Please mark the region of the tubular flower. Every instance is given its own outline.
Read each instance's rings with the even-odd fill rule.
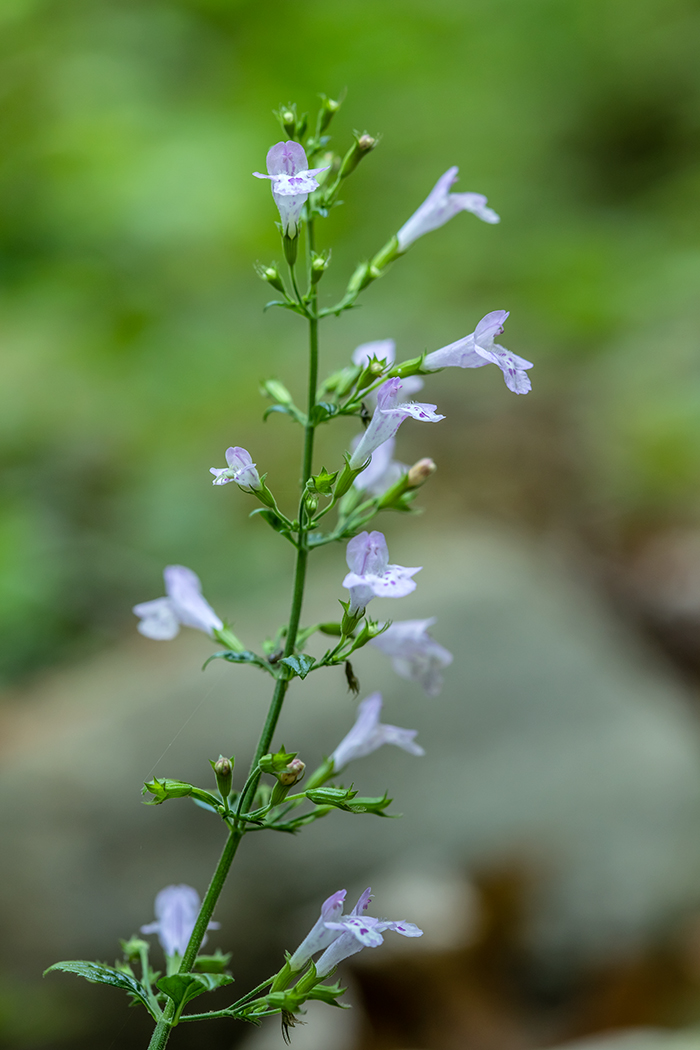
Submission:
[[[326,922],[334,921],[341,916],[347,891],[341,890],[329,896],[322,905],[320,917],[289,960],[292,971],[296,972],[304,968],[313,955],[329,946],[339,936],[336,931],[327,927]]]
[[[372,639],[371,643],[392,659],[393,668],[401,677],[418,682],[429,697],[436,697],[442,689],[443,680],[440,670],[453,662],[453,655],[429,635],[427,629],[435,623],[435,618],[423,620],[413,620],[393,622],[384,632]]]
[[[172,565],[165,568],[164,577],[167,596],[139,604],[133,607],[133,613],[142,619],[137,628],[142,635],[155,640],[170,640],[178,634],[181,625],[198,629],[212,637],[214,631],[223,629],[223,623],[202,595],[200,579],[191,569],[179,565]]]
[[[395,445],[395,439],[391,438],[376,449],[368,466],[354,480],[353,484],[358,490],[366,492],[369,496],[379,496],[398,481],[409,470],[407,466],[393,459],[393,453]],[[362,438],[358,437],[354,443],[355,447]]]
[[[167,886],[157,894],[154,908],[156,917],[155,921],[141,927],[141,932],[145,934],[156,933],[166,955],[171,956],[175,955],[184,956],[200,909],[200,899],[195,889],[184,884]],[[207,929],[217,929],[221,926],[219,922],[209,922]],[[201,944],[206,943],[206,935]]]
[[[417,585],[412,578],[422,567],[405,567],[388,563],[388,549],[384,535],[376,530],[371,533],[364,531],[353,538],[347,545],[346,560],[350,571],[344,579],[342,585],[350,590],[350,603],[348,614],[353,617],[359,614],[374,596],[400,598],[414,591]]]
[[[321,172],[327,170],[328,166],[309,170],[305,151],[299,143],[291,140],[277,143],[268,151],[266,159],[267,174],[253,172],[255,177],[271,180],[273,198],[279,210],[284,234],[293,239],[297,234],[299,221],[302,209],[310,193],[318,188],[319,184],[315,177]]]
[[[495,337],[502,333],[505,321],[509,315],[509,311],[499,310],[485,315],[477,325],[475,331],[464,338],[426,355],[423,362],[423,368],[431,371],[447,367],[478,368],[490,363],[496,364],[503,372],[505,383],[511,391],[517,394],[525,394],[531,390],[531,382],[526,370],[533,367],[533,363],[512,353],[494,342]]]
[[[414,755],[421,756],[426,752],[415,741],[417,731],[380,723],[379,718],[382,706],[382,697],[380,693],[373,693],[359,704],[357,718],[353,727],[340,743],[330,757],[333,764],[333,771],[336,775],[351,761],[368,755],[386,744],[393,744]]]
[[[398,249],[400,253],[405,252],[412,243],[424,234],[440,227],[445,224],[460,211],[469,211],[484,221],[491,224],[500,222],[500,218],[491,208],[487,207],[487,198],[481,194],[469,192],[452,194],[449,192],[458,175],[458,167],[454,166],[449,169],[438,181],[428,197],[397,233]]]
[[[398,378],[391,378],[381,385],[377,392],[377,406],[370,422],[351,457],[349,463],[351,469],[358,469],[378,447],[395,435],[403,421],[410,416],[421,421],[438,422],[446,417],[435,412],[436,406],[432,404],[413,402],[400,402],[400,396],[406,385]]]
[[[210,473],[214,475],[213,485],[224,485],[234,481],[242,490],[250,493],[261,489],[261,483],[256,467],[248,451],[241,447],[235,446],[227,449],[225,455],[228,466],[224,468],[210,468]]]
[[[421,937],[423,931],[414,924],[403,921],[384,920],[364,915],[371,899],[371,890],[368,886],[361,896],[351,914],[328,922],[329,929],[336,930],[339,934],[316,963],[317,976],[324,977],[343,960],[359,952],[365,947],[377,947],[383,943],[382,933],[389,929],[406,937]]]

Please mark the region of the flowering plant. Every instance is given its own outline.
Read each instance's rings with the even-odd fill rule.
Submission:
[[[390,798],[362,796],[334,780],[349,764],[390,743],[417,757],[424,753],[413,730],[380,722],[382,696],[376,692],[360,702],[355,726],[310,774],[298,753],[272,749],[276,727],[291,682],[330,667],[344,666],[350,690],[360,691],[350,658],[370,642],[390,658],[398,675],[419,683],[430,698],[438,694],[452,655],[427,633],[431,619],[380,623],[366,613],[373,597],[395,598],[413,593],[419,568],[390,563],[385,535],[367,527],[381,511],[409,511],[419,489],[436,469],[426,457],[409,468],[393,458],[398,429],[405,420],[436,423],[445,419],[435,405],[411,400],[429,375],[445,367],[476,368],[491,362],[501,369],[510,391],[527,393],[531,363],[495,343],[508,314],[500,309],[485,315],[470,334],[445,347],[397,364],[391,338],[362,343],[346,367],[319,382],[319,322],[351,308],[360,294],[419,238],[464,210],[490,224],[500,220],[479,193],[449,193],[458,175],[455,166],[444,173],[419,209],[372,258],[359,264],[339,302],[321,306],[318,285],[330,263],[330,250],[316,250],[316,226],[338,202],[340,187],[378,143],[372,135],[358,135],[343,156],[332,151],[327,130],[341,103],[323,96],[313,133],[291,105],[277,114],[286,137],[268,150],[267,174],[253,173],[271,182],[288,273],[286,280],[275,263],[259,267],[259,275],[281,296],[269,304],[299,315],[309,327],[308,401],[301,409],[280,380],[263,384],[273,410],[287,415],[304,433],[299,505],[288,513],[280,508],[251,454],[239,445],[225,450],[226,467],[211,467],[215,487],[229,485],[260,502],[256,512],[271,529],[294,547],[296,559],[289,619],[258,653],[238,639],[205,599],[199,577],[189,568],[172,564],[164,570],[166,595],[134,606],[140,633],[158,642],[174,638],[182,625],[202,631],[219,647],[210,658],[254,665],[273,680],[272,699],[246,779],[234,786],[234,757],[211,760],[215,783],[205,788],[174,778],[151,779],[143,787],[149,806],[188,797],[220,819],[226,841],[203,900],[192,886],[168,885],[155,898],[155,920],[140,927],[142,935],[157,934],[165,956],[165,974],[151,967],[149,942],[137,935],[122,943],[124,958],[113,967],[81,960],[58,963],[51,967],[121,988],[156,1021],[149,1050],[163,1050],[175,1025],[221,1017],[258,1024],[266,1017],[280,1014],[285,1038],[309,999],[337,1005],[344,988],[328,981],[341,961],[365,948],[379,947],[387,930],[412,939],[423,932],[411,922],[367,916],[371,893],[367,889],[349,914],[344,914],[345,889],[329,896],[313,929],[274,975],[224,1008],[194,1013],[188,1006],[195,998],[232,983],[228,954],[202,955],[207,931],[219,928],[212,917],[238,848],[247,835],[263,831],[294,832],[334,812],[385,817]],[[337,584],[350,592],[340,620],[308,626],[300,625],[308,563],[315,549],[331,543],[345,543],[348,572]],[[358,433],[336,470],[314,469],[314,446],[318,425],[344,416],[357,419]],[[319,634],[332,639],[321,656],[306,652],[310,638]],[[302,235],[305,243],[305,286],[302,292],[296,263]]]

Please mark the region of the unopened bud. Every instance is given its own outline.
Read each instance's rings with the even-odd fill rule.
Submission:
[[[291,109],[283,109],[280,114],[280,118],[284,131],[291,137],[294,135],[296,127],[296,115]]]
[[[268,266],[263,265],[259,265],[256,269],[259,276],[277,290],[286,294],[284,286],[276,266],[273,264]]]
[[[217,783],[217,787],[223,799],[227,799],[231,792],[233,767],[232,761],[221,754],[218,759],[212,763]]]
[[[311,264],[311,283],[315,284],[320,280],[328,266],[330,261],[330,252],[325,252],[321,254],[314,254]]]
[[[319,132],[322,133],[326,130],[334,116],[338,111],[342,103],[342,99],[338,100],[331,99],[324,95],[321,95],[322,103],[321,110],[319,116]]]
[[[428,458],[423,458],[418,461],[409,469],[407,477],[407,486],[410,488],[416,488],[424,484],[437,469],[436,465],[432,459]]]
[[[374,149],[378,143],[378,139],[366,133],[359,135],[355,134],[355,141],[343,159],[339,173],[340,180],[346,178],[355,170],[361,159]]]
[[[297,757],[289,763],[283,771],[278,774],[278,781],[285,786],[291,786],[298,782],[304,774],[305,768],[305,763]]]
[[[378,143],[378,139],[369,135],[370,134],[365,133],[357,139],[358,148],[365,153],[374,149]]]

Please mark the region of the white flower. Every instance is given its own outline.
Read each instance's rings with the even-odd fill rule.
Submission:
[[[167,886],[157,894],[154,908],[156,917],[156,921],[140,927],[143,934],[157,933],[166,956],[184,955],[194,928],[200,908],[200,899],[195,889],[184,884]],[[218,929],[221,925],[217,922],[209,922],[207,929]],[[206,941],[206,935],[202,941],[202,946]]]
[[[388,549],[384,535],[376,530],[371,533],[364,531],[348,542],[346,553],[346,560],[350,571],[344,579],[342,585],[350,590],[350,602],[348,613],[351,617],[360,614],[374,596],[399,598],[409,594],[417,587],[412,577],[419,571],[421,567],[405,567],[388,563]]]
[[[242,490],[250,493],[261,489],[261,483],[256,467],[248,451],[241,447],[235,446],[227,449],[225,455],[228,466],[224,468],[210,468],[210,473],[215,475],[213,485],[224,485],[234,481]]]
[[[215,630],[223,629],[223,623],[202,595],[200,579],[192,570],[183,566],[172,565],[166,567],[163,574],[167,596],[139,604],[133,607],[133,611],[141,620],[137,627],[140,633],[149,638],[156,640],[170,640],[178,634],[181,625],[198,629],[212,637]]]
[[[453,655],[429,635],[427,629],[435,623],[435,618],[423,620],[414,620],[393,622],[384,632],[372,639],[371,643],[392,659],[394,669],[401,677],[419,682],[428,696],[433,697],[438,695],[442,687],[443,679],[440,670],[453,662]]]
[[[357,469],[362,466],[371,454],[383,444],[395,435],[403,421],[410,416],[420,421],[438,422],[446,417],[435,412],[436,405],[416,402],[403,402],[399,400],[406,387],[400,378],[391,378],[381,385],[377,392],[377,407],[368,426],[352,454],[349,463],[351,469]]]
[[[491,224],[500,222],[500,218],[491,208],[487,207],[487,198],[481,194],[471,192],[450,194],[449,190],[458,177],[458,167],[450,168],[439,180],[424,202],[398,232],[397,236],[399,252],[405,252],[414,241],[426,233],[442,226],[460,211],[469,211],[484,221]]]
[[[426,355],[423,362],[423,368],[431,371],[447,367],[478,368],[490,363],[496,364],[503,373],[506,384],[510,390],[517,394],[525,394],[531,390],[531,382],[526,370],[533,367],[533,363],[512,353],[494,342],[496,336],[502,334],[505,321],[509,315],[509,311],[497,310],[485,315],[478,324],[474,332],[455,342]]]
[[[318,188],[319,184],[315,176],[321,172],[327,170],[328,166],[309,170],[305,151],[299,143],[290,140],[277,143],[267,152],[266,163],[268,174],[253,172],[255,177],[271,180],[273,197],[279,210],[284,234],[291,238],[295,238],[301,212],[310,192]]]
[[[371,496],[378,496],[383,494],[403,476],[409,470],[408,466],[394,460],[393,455],[395,444],[395,438],[390,438],[376,449],[373,454],[369,465],[355,478],[353,483],[355,487]],[[353,448],[357,447],[362,437],[358,436],[353,443]]]
[[[318,976],[325,976],[343,960],[357,953],[366,947],[379,947],[383,942],[382,933],[389,929],[406,937],[419,937],[424,932],[414,924],[403,921],[379,919],[364,915],[371,899],[371,890],[369,886],[360,897],[351,914],[326,923],[329,929],[340,932],[339,935],[316,962],[316,971]]]
[[[334,773],[340,772],[350,761],[367,756],[385,744],[393,744],[414,755],[421,756],[425,754],[424,749],[415,743],[416,731],[378,722],[382,706],[382,697],[380,693],[373,693],[359,704],[357,718],[353,727],[336,748],[330,758],[333,764]]]

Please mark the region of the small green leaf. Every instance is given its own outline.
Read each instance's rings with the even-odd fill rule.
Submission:
[[[203,666],[204,670],[210,662],[215,659],[223,659],[228,662],[237,663],[247,663],[259,666],[266,670],[269,670],[267,663],[255,653],[246,650],[241,652],[233,650],[224,650],[215,653],[206,660]]]
[[[45,971],[44,975],[54,971],[60,971],[73,973],[82,977],[92,983],[99,983],[122,989],[145,1007],[154,1019],[158,1018],[143,986],[131,975],[123,971],[101,964],[80,960],[57,962]]]
[[[291,656],[283,658],[280,663],[291,669],[292,673],[289,677],[299,676],[303,681],[315,664],[315,659],[307,654],[296,654]]]
[[[178,973],[160,979],[157,985],[168,997],[174,1001],[179,1013],[186,1004],[196,997],[206,992],[215,990],[220,987],[233,983],[233,977],[222,973],[212,973],[182,974]]]
[[[327,402],[319,402],[314,407],[311,413],[311,421],[313,425],[318,425],[328,420],[339,413],[340,409],[337,405]]]
[[[226,967],[230,961],[233,953],[222,953],[218,948],[214,955],[199,955],[195,961],[193,969],[199,973],[219,974],[224,972]]]

